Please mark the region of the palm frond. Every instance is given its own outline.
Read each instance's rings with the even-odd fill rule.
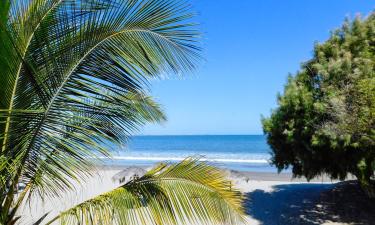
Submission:
[[[109,157],[105,143],[106,140],[116,140],[121,143],[130,133],[124,137],[119,137],[117,134],[122,132],[119,127],[112,123],[116,123],[116,116],[127,116],[130,121],[128,127],[130,127],[133,120],[140,124],[147,122],[162,122],[165,118],[159,105],[153,101],[150,97],[142,95],[130,94],[126,95],[115,96],[119,105],[108,107],[108,103],[98,102],[85,104],[103,104],[96,105],[98,113],[84,113],[80,112],[80,115],[75,115],[71,117],[71,121],[64,127],[51,127],[50,131],[46,136],[51,138],[45,144],[47,151],[46,155],[48,156],[41,161],[29,162],[25,170],[25,176],[30,178],[27,182],[33,184],[31,192],[37,191],[40,196],[53,195],[59,196],[68,187],[72,187],[72,181],[78,181],[83,178],[88,178],[94,171],[94,164],[101,160],[97,157],[103,155]],[[112,116],[110,119],[102,115],[105,113]]]
[[[148,172],[144,176],[137,178],[114,190],[86,201],[62,213],[52,220],[50,223],[57,221],[64,225],[73,224],[154,224],[209,224],[213,223],[234,224],[240,224],[244,222],[244,215],[242,205],[243,197],[239,191],[232,187],[222,171],[203,162],[196,158],[188,158],[177,164],[161,164]]]
[[[0,172],[10,185],[12,191],[18,183],[30,184],[30,191],[44,195],[48,194],[55,195],[71,186],[65,177],[76,179],[84,178],[95,159],[100,155],[109,156],[109,151],[101,146],[104,140],[119,143],[125,142],[128,136],[146,122],[158,122],[164,119],[160,109],[147,95],[148,80],[166,74],[193,70],[199,57],[196,41],[198,34],[189,19],[193,16],[187,3],[176,0],[44,0],[21,0],[10,2],[8,20],[0,30],[8,38],[0,40],[1,46],[8,51],[1,56],[4,81],[2,90],[0,117],[2,154],[8,159],[7,165],[12,168],[12,173],[4,169]],[[8,203],[13,202],[14,192],[6,197]]]

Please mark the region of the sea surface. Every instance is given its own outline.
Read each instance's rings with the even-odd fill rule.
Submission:
[[[267,143],[265,135],[179,135],[174,136],[134,136],[126,146],[118,147],[114,147],[112,151],[114,156],[112,160],[105,161],[105,164],[120,166],[130,166],[134,165],[141,166],[150,166],[161,161],[174,162],[179,161],[189,156],[198,157],[220,167],[243,171],[266,172],[275,172],[278,170],[269,164],[270,154],[271,149]]]

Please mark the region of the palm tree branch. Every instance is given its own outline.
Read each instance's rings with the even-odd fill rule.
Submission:
[[[175,224],[179,221],[184,223],[189,222],[196,222],[200,220],[206,221],[226,221],[230,224],[239,224],[244,222],[242,203],[240,192],[235,189],[228,186],[228,180],[224,179],[224,174],[217,169],[195,159],[187,159],[179,163],[172,165],[164,165],[155,168],[142,177],[134,179],[124,185],[117,188],[111,191],[85,201],[61,213],[48,222],[47,224],[60,220],[62,224],[74,224],[78,223],[91,224],[112,224],[118,222],[122,224]],[[206,174],[201,176],[202,179],[195,179],[187,174],[198,175],[196,168],[206,172]],[[138,214],[138,221],[125,221],[128,217],[127,213],[132,213],[133,216]],[[170,168],[179,171],[174,174],[169,173]],[[189,164],[191,171],[186,171],[186,164]],[[219,176],[209,176],[213,173]]]
[[[15,76],[15,80],[13,86],[12,92],[8,109],[9,112],[11,112],[13,108],[13,105],[16,93],[17,85],[18,87],[18,82],[21,71],[22,66],[25,61],[24,60],[26,54],[32,39],[33,39],[35,32],[39,29],[40,25],[43,21],[50,13],[54,9],[64,0],[58,0],[55,4],[50,7],[41,18],[33,30],[29,37],[27,41],[24,49],[20,56],[21,61],[17,67],[18,68]],[[7,134],[9,130],[10,124],[10,116],[9,116],[6,121],[5,126],[3,142],[2,147],[2,151],[5,151],[6,147],[7,139]]]
[[[185,9],[184,2],[169,0],[142,0],[120,1],[109,10],[91,14],[90,11],[108,2],[98,0],[78,1],[82,5],[67,4],[63,7],[58,8],[64,0],[39,1],[35,3],[21,0],[18,6],[16,2],[9,16],[8,27],[13,48],[9,42],[5,43],[7,48],[4,54],[11,57],[0,65],[10,71],[4,72],[10,77],[5,79],[7,88],[2,91],[7,99],[1,103],[1,107],[6,109],[1,124],[6,124],[0,128],[6,131],[1,133],[1,151],[11,166],[12,171],[1,170],[1,178],[11,185],[6,191],[4,206],[5,210],[1,214],[7,217],[7,212],[25,198],[25,192],[15,195],[18,183],[28,184],[26,191],[35,187],[43,187],[54,184],[53,190],[63,191],[68,186],[65,178],[55,182],[52,178],[58,176],[74,177],[82,153],[91,148],[100,147],[100,138],[106,138],[113,141],[126,139],[130,133],[146,122],[154,122],[159,120],[158,113],[153,112],[150,105],[138,106],[125,102],[123,93],[143,93],[143,81],[148,81],[148,77],[156,77],[165,72],[176,72],[194,68],[194,61],[189,58],[195,54],[197,49],[195,45],[190,43],[197,37],[194,32],[184,28],[191,25],[178,23],[190,18]],[[38,110],[38,115],[33,118],[29,112],[22,117],[22,112],[15,113],[17,109]],[[89,122],[84,113],[94,116]],[[15,196],[21,197],[14,202]],[[76,125],[76,121],[84,125]]]
[[[69,71],[65,76],[65,77],[61,84],[58,88],[56,92],[55,92],[46,109],[43,117],[36,128],[27,151],[28,153],[32,148],[34,143],[44,122],[48,116],[49,112],[53,105],[56,98],[58,97],[68,81],[77,68],[85,59],[87,57],[97,48],[106,41],[121,34],[129,32],[129,33],[134,32],[144,32],[152,34],[164,39],[171,43],[172,43],[176,46],[181,47],[177,45],[174,42],[163,36],[154,32],[153,32],[149,30],[135,29],[133,30],[125,30],[114,33],[106,37],[101,40],[85,53]]]
[[[158,104],[157,104],[151,99],[148,96],[130,95],[128,101],[131,101],[132,106],[141,113],[146,115],[142,116],[148,120],[153,121],[157,118],[157,121],[164,120],[165,118]],[[95,137],[95,133],[87,128],[83,126],[86,121],[96,114],[90,114],[89,117],[84,120],[78,122],[78,124],[66,125],[73,129],[63,135],[67,135],[72,136],[77,138],[74,130],[77,130],[81,133],[86,133]],[[80,162],[85,162],[85,155],[90,158],[94,158],[97,156],[90,150],[86,149],[79,145],[74,142],[68,142],[72,147],[79,150],[81,155],[77,155],[73,151],[71,154],[75,155],[80,158]],[[41,174],[45,168],[43,165],[48,165],[52,163],[52,156],[57,150],[47,142],[45,143],[50,146],[48,148],[54,149],[46,158],[42,164],[40,164],[34,174]],[[97,146],[100,152],[107,156],[109,156],[105,149]],[[31,178],[27,185],[32,186],[34,181],[38,178],[36,177]],[[59,144],[66,149],[70,149],[68,145],[60,141]],[[56,180],[64,181],[66,179],[63,177],[55,175]],[[84,172],[85,168],[83,167],[78,170]],[[106,134],[100,134],[105,137],[106,137]],[[149,113],[154,114],[149,116]],[[81,163],[77,165],[81,165]],[[144,108],[147,107],[147,109]]]

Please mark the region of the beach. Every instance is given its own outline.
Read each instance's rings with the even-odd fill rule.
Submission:
[[[375,220],[375,206],[373,202],[366,200],[363,194],[356,185],[354,181],[348,181],[342,182],[331,180],[326,177],[315,179],[309,182],[302,178],[296,179],[292,179],[291,173],[251,172],[243,171],[225,170],[232,182],[232,185],[240,190],[246,198],[244,205],[247,215],[248,225],[257,225],[320,224],[373,224]],[[53,218],[57,213],[83,201],[119,186],[120,184],[118,179],[113,179],[115,175],[122,171],[129,171],[129,167],[123,166],[105,166],[99,168],[92,177],[86,180],[85,183],[75,185],[75,190],[67,193],[61,197],[47,198],[43,201],[35,196],[31,197],[30,204],[25,204],[21,212],[23,215],[21,224],[30,224],[38,218],[48,212],[47,218]],[[132,173],[130,172],[125,178],[125,182],[129,180]],[[138,167],[131,166],[133,171]],[[145,166],[140,169],[148,169]]]

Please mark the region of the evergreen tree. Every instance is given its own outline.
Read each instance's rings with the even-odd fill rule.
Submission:
[[[375,33],[375,13],[371,13],[364,21],[357,17],[353,22],[347,20],[340,29],[334,31],[325,43],[315,45],[313,58],[302,65],[301,70],[294,76],[289,77],[283,94],[278,96],[278,108],[273,111],[270,118],[262,119],[264,131],[268,136],[268,141],[272,149],[272,162],[280,171],[291,166],[294,176],[304,176],[308,179],[327,173],[332,178],[344,179],[349,174],[355,175],[370,196],[374,196],[375,186],[373,182],[375,167]]]

